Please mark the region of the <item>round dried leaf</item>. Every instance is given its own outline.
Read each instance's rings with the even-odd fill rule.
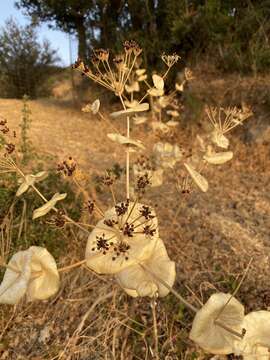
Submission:
[[[200,346],[204,350],[213,354],[222,355],[233,353],[234,349],[234,343],[238,338],[230,332],[216,324],[216,320],[231,329],[241,334],[244,317],[244,308],[241,303],[229,294],[221,293],[217,293],[212,295],[199,311],[197,312],[193,322],[191,331],[189,337]]]

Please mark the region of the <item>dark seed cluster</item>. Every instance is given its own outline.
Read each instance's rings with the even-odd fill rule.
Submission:
[[[152,215],[152,212],[150,208],[151,207],[149,207],[145,205],[143,205],[141,209],[139,211],[143,217],[147,220],[153,219],[156,216]]]
[[[87,210],[90,215],[92,215],[94,211],[95,207],[95,202],[92,200],[88,200],[86,207]]]
[[[152,171],[156,170],[156,168],[150,159],[146,156],[142,154],[142,155],[139,156],[135,162],[136,165],[142,170],[147,170]]]
[[[103,185],[108,186],[112,186],[114,184],[115,178],[114,176],[108,173],[108,174],[105,175],[101,177],[101,181]]]
[[[114,227],[114,225],[118,224],[118,221],[117,221],[113,219],[105,219],[104,222],[104,224],[108,226],[109,227]]]
[[[121,202],[120,205],[115,205],[115,210],[117,215],[120,216],[124,215],[128,210],[129,206],[129,201],[127,198],[126,202]]]
[[[151,185],[151,182],[148,174],[146,173],[143,175],[138,177],[136,183],[136,192],[143,194],[144,194],[147,186]]]
[[[66,176],[71,177],[74,173],[76,169],[77,165],[75,161],[74,161],[72,157],[69,157],[67,161],[65,160],[57,166],[57,171],[62,173]]]
[[[108,61],[109,57],[109,51],[104,49],[95,49],[94,51],[94,55],[98,60],[103,61]]]
[[[144,225],[143,232],[144,234],[148,236],[154,236],[155,232],[156,234],[156,230],[155,228],[151,228],[151,227],[150,225],[146,225],[145,227]]]
[[[96,242],[97,244],[97,250],[102,250],[102,253],[105,255],[107,251],[108,251],[111,244],[109,244],[109,240],[105,238],[105,234],[103,232],[102,236],[96,236],[97,242]],[[96,249],[96,248],[92,248],[92,251],[95,251]]]
[[[88,66],[85,64],[84,63],[79,57],[75,62],[72,67],[74,68],[72,69],[77,69],[81,71],[82,73],[82,75],[86,75],[86,74],[91,72]],[[95,57],[94,57],[95,59],[97,58]]]
[[[60,210],[57,211],[56,215],[51,218],[51,223],[57,227],[59,228],[63,228],[65,225],[66,221],[64,215],[65,215],[64,211],[60,209]]]
[[[2,134],[7,134],[10,130],[7,124],[7,120],[5,119],[1,119],[0,122],[0,132],[4,133]]]
[[[7,153],[8,154],[12,154],[15,150],[15,145],[12,143],[8,143],[5,145],[5,149]]]
[[[142,50],[138,44],[133,40],[128,40],[130,41],[125,41],[123,45],[125,50],[125,52],[129,53],[133,53],[136,56],[141,55],[139,54],[143,51]]]
[[[134,224],[125,223],[123,230],[123,234],[129,237],[133,237],[134,228]]]
[[[113,61],[116,66],[119,66],[123,64],[124,63],[124,59],[122,55],[117,55],[114,59],[113,57]]]
[[[159,129],[155,130],[155,135],[159,141],[170,142],[175,143],[177,139],[177,133],[175,129],[171,128],[170,131],[166,132],[163,132]]]
[[[130,248],[130,246],[126,243],[122,241],[114,247],[114,253],[115,253],[111,260],[115,261],[117,257],[123,255],[125,256],[125,260],[128,260],[128,257],[127,253]]]

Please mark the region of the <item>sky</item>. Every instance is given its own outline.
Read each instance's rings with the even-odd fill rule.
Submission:
[[[58,63],[58,65],[63,66],[67,66],[76,59],[77,46],[76,41],[73,36],[71,40],[71,55],[72,59],[70,62],[69,38],[68,34],[61,31],[49,29],[46,23],[40,25],[38,32],[39,38],[41,42],[44,38],[48,39],[51,44],[52,48],[57,49],[59,58],[62,59]],[[15,8],[14,4],[16,0],[0,0],[0,28],[4,26],[5,22],[8,18],[12,17],[17,20],[20,25],[26,25],[30,23],[30,19],[26,16],[23,15],[23,11]]]

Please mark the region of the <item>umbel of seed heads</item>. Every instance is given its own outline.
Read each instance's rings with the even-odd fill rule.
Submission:
[[[128,222],[126,223],[125,224],[123,228],[123,234],[129,237],[133,237],[133,233],[135,229],[134,228],[134,224],[129,224]]]
[[[144,225],[143,232],[144,234],[151,237],[152,235],[153,237],[156,232],[156,229],[152,229],[150,225],[146,225],[145,227]]]
[[[116,230],[121,232],[123,236],[118,237],[117,235],[106,237],[105,233],[96,236],[96,246],[90,249],[93,251],[101,251],[103,255],[106,255],[109,250],[113,248],[112,260],[115,261],[117,257],[124,256],[125,260],[128,260],[128,253],[130,246],[128,242],[128,238],[132,238],[137,234],[145,234],[146,236],[153,237],[157,230],[150,225],[146,223],[150,221],[155,217],[152,213],[150,207],[144,205],[139,209],[139,213],[134,221],[131,216],[134,206],[129,214],[128,212],[130,203],[128,199],[127,200],[119,204],[115,205],[115,210],[117,217],[121,217],[126,214],[128,218],[124,219],[124,225],[121,220],[117,219],[104,219],[103,223],[109,227]],[[142,226],[142,229],[137,232],[136,231],[137,226]],[[117,236],[117,242],[111,240]]]
[[[139,56],[141,54],[142,50],[138,44],[133,40],[129,40],[131,41],[125,41],[123,45],[124,46],[125,52],[129,53],[133,53],[135,56]]]
[[[117,256],[118,257],[122,255],[125,255],[125,260],[129,260],[128,259],[127,253],[130,248],[128,244],[123,241],[121,241],[117,244],[115,244],[108,239],[105,238],[105,234],[102,234],[102,236],[96,236],[96,248],[94,247],[90,250],[95,251],[96,249],[100,251],[101,251],[104,256],[109,250],[112,245],[113,247],[114,254],[111,260],[115,261]]]
[[[93,51],[94,55],[93,57],[99,60],[100,61],[108,61],[109,57],[109,50],[107,50],[100,48],[102,49],[96,49]]]
[[[51,221],[52,224],[59,228],[63,228],[65,225],[66,221],[64,217],[65,216],[65,212],[61,209],[59,209],[56,214],[57,215],[52,216]]]
[[[147,220],[150,220],[154,218],[156,216],[152,215],[152,213],[149,207],[145,205],[144,204],[140,210],[141,215]]]
[[[103,250],[103,252],[104,256],[109,249],[110,245],[114,245],[113,244],[111,241],[109,244],[109,240],[105,238],[105,234],[102,234],[102,236],[97,236],[97,249],[99,250]],[[91,249],[94,251],[95,249],[96,248]]]
[[[107,174],[101,177],[101,181],[103,185],[108,186],[112,186],[114,184],[115,180],[115,176],[112,175],[108,173]]]
[[[156,169],[156,167],[152,164],[150,159],[146,156],[142,154],[136,159],[135,164],[135,165],[139,166],[142,170],[153,171],[157,170]]]
[[[7,124],[7,120],[6,119],[2,119],[1,121],[0,119],[0,132],[4,133],[2,134],[7,134],[10,130]]]
[[[87,203],[86,208],[90,216],[91,215],[92,215],[95,209],[95,202],[92,200],[88,200]]]
[[[136,183],[136,192],[143,194],[145,194],[146,188],[147,186],[151,185],[151,182],[148,174],[146,173],[143,175],[138,177]]]
[[[129,204],[129,199],[127,199],[126,202],[122,202],[118,205],[119,204],[115,205],[115,209],[117,216],[121,216],[125,214],[128,210]]]
[[[119,221],[112,219],[105,219],[104,222],[105,225],[109,227],[113,227],[112,228],[119,223],[117,222]]]
[[[71,177],[75,171],[76,169],[76,163],[71,156],[70,158],[69,156],[68,161],[64,160],[63,162],[58,164],[57,169],[58,172],[62,172],[65,176]]]
[[[5,149],[8,155],[9,153],[9,155],[12,154],[15,150],[15,145],[12,143],[8,143],[5,145]]]

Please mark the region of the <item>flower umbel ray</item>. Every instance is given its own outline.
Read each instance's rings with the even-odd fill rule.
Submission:
[[[221,107],[217,108],[209,106],[205,110],[208,117],[214,128],[219,130],[223,134],[228,132],[238,125],[242,125],[244,121],[250,117],[253,113],[249,107],[243,107],[243,109],[239,109],[235,107],[231,107],[223,108]]]

